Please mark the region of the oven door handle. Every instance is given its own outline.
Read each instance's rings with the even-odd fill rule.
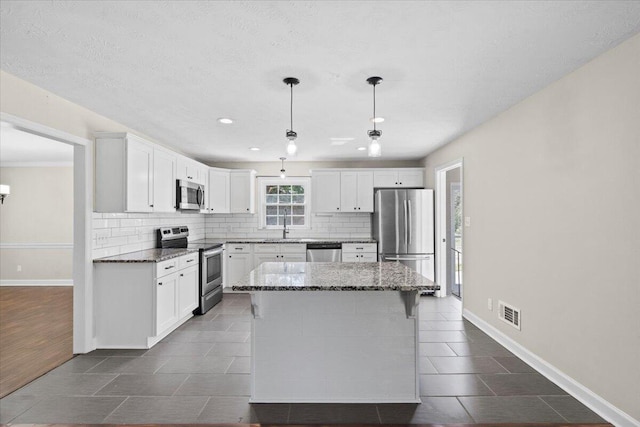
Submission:
[[[222,254],[224,250],[223,248],[217,248],[212,250],[204,252],[203,255],[205,257],[209,257],[214,256],[220,254]]]

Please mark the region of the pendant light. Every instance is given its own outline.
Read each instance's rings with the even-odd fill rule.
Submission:
[[[286,177],[286,172],[284,168],[284,160],[286,160],[286,158],[284,157],[280,157],[281,163],[280,177],[281,179],[285,179]]]
[[[381,146],[378,140],[381,135],[381,131],[376,129],[376,103],[375,90],[376,86],[383,80],[381,77],[374,76],[369,78],[365,81],[373,86],[373,119],[374,129],[368,131],[368,135],[371,139],[368,150],[368,157],[381,157]]]
[[[299,79],[292,77],[287,77],[282,81],[291,88],[290,93],[290,128],[286,132],[286,137],[289,141],[286,149],[288,155],[292,156],[296,154],[297,148],[295,141],[297,137],[297,133],[293,129],[293,86],[299,84]]]

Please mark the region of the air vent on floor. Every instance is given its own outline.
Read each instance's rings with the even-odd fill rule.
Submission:
[[[520,310],[502,301],[499,301],[499,309],[498,314],[500,319],[516,328],[516,329],[521,330],[520,325],[521,321]]]

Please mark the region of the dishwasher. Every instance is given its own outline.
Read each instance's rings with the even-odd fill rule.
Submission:
[[[307,244],[306,259],[307,262],[341,262],[342,243],[315,243],[313,244]]]

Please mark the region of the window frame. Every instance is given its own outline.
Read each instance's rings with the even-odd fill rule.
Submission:
[[[283,229],[283,225],[266,225],[266,218],[267,205],[266,200],[266,187],[270,185],[298,185],[304,187],[304,203],[296,206],[305,206],[304,225],[297,225],[287,224],[287,229],[311,229],[311,218],[310,212],[311,206],[311,181],[310,177],[288,177],[284,179],[277,177],[258,177],[258,185],[259,189],[258,193],[259,201],[258,205],[259,225],[259,229]]]

